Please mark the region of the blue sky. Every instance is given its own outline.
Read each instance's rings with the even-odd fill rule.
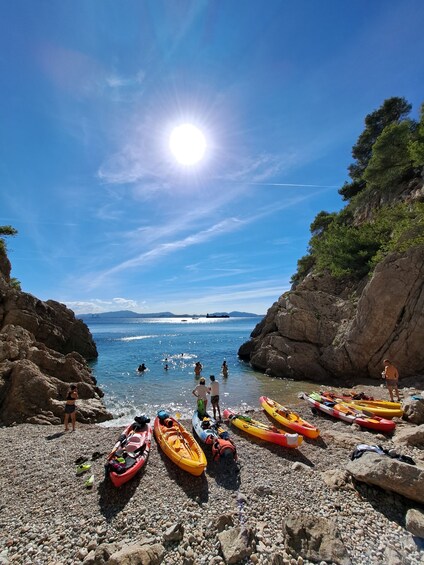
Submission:
[[[404,95],[412,105],[415,118],[424,99],[424,58],[421,50],[424,15],[423,1],[388,2],[382,0],[332,1],[175,0],[171,1],[15,1],[2,3],[0,65],[2,84],[0,91],[0,173],[1,181],[0,224],[12,224],[20,234],[7,242],[13,275],[21,281],[22,289],[44,300],[51,298],[65,303],[77,313],[129,309],[140,312],[199,313],[238,310],[262,313],[290,286],[289,280],[308,245],[310,224],[319,210],[336,211],[344,205],[337,191],[346,179],[352,146],[363,129],[364,116],[380,106],[385,98]],[[169,149],[169,136],[174,127],[189,122],[201,130],[207,140],[204,158],[192,167],[181,166]]]

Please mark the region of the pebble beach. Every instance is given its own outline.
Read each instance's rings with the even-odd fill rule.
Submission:
[[[252,528],[254,532],[253,553],[241,563],[307,565],[309,561],[289,550],[285,544],[283,526],[286,516],[302,514],[331,519],[335,524],[351,563],[355,565],[384,564],[417,565],[424,562],[424,548],[405,528],[405,513],[414,504],[403,497],[347,480],[337,485],[334,476],[342,474],[356,443],[379,444],[388,449],[394,446],[392,438],[366,431],[322,415],[314,416],[305,404],[298,413],[321,429],[321,436],[316,440],[305,439],[299,449],[288,449],[257,440],[234,428],[230,428],[231,437],[237,446],[239,465],[225,466],[212,462],[210,450],[204,448],[208,459],[207,471],[200,477],[193,477],[176,467],[160,450],[154,440],[147,465],[135,479],[117,490],[104,476],[104,461],[123,428],[78,424],[75,432],[63,433],[63,426],[20,425],[0,428],[0,442],[2,455],[0,532],[0,564],[59,564],[92,563],[93,552],[104,543],[117,550],[134,542],[161,543],[165,548],[164,564],[171,565],[217,565],[225,563],[217,536],[220,529],[232,525]],[[166,541],[166,532],[176,524],[182,525],[184,533],[180,541]],[[424,452],[416,448],[404,447],[401,452],[424,465]],[[83,459],[92,464],[88,474],[76,476],[76,462]],[[267,415],[258,410],[250,416],[268,423]],[[89,474],[95,475],[92,489],[83,486]],[[409,424],[396,419],[399,430]],[[191,421],[182,420],[183,424],[191,431]]]

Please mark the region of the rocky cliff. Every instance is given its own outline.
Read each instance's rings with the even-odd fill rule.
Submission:
[[[14,422],[49,423],[59,423],[63,418],[63,407],[69,383],[77,383],[80,398],[78,402],[77,419],[85,423],[103,421],[112,417],[105,408],[101,400],[103,394],[96,384],[86,361],[97,357],[97,348],[86,325],[80,320],[76,319],[72,311],[62,304],[51,300],[44,302],[13,287],[10,280],[10,262],[0,246],[0,422],[7,425]]]
[[[308,275],[295,289],[284,294],[268,311],[266,316],[251,334],[251,340],[241,346],[239,350],[240,357],[251,362],[252,366],[273,376],[328,382],[331,378],[341,384],[360,382],[367,378],[380,378],[383,358],[389,358],[398,366],[401,378],[416,375],[424,375],[424,246],[412,248],[404,254],[391,254],[377,266],[373,274],[356,285],[346,286],[328,275]]]

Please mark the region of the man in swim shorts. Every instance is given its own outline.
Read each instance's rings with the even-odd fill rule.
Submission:
[[[398,384],[399,374],[397,368],[392,364],[390,360],[386,359],[383,362],[385,367],[383,372],[382,377],[386,379],[386,385],[388,389],[390,396],[391,401],[394,402],[393,391],[395,391],[397,396],[397,400],[400,401],[400,397],[398,388]]]
[[[211,402],[213,409],[213,415],[216,420],[216,411],[218,411],[219,419],[220,421],[221,419],[221,415],[219,403],[219,383],[215,380],[215,376],[211,375],[210,377],[211,385],[209,389],[211,396]]]

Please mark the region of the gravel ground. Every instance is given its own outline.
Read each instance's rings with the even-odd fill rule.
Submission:
[[[104,459],[123,429],[78,425],[76,432],[63,433],[62,426],[21,425],[0,429],[0,444],[3,457],[1,477],[0,563],[47,564],[82,562],[89,552],[102,543],[116,543],[120,546],[140,540],[164,543],[166,550],[164,564],[169,565],[224,564],[217,535],[216,522],[223,514],[232,514],[236,525],[252,526],[256,532],[256,550],[245,563],[269,564],[278,552],[282,557],[280,563],[301,565],[309,563],[299,556],[290,554],[284,547],[283,521],[285,516],[305,514],[330,518],[335,522],[353,565],[387,564],[387,547],[398,553],[404,565],[424,563],[424,548],[404,529],[405,513],[413,504],[405,499],[364,485],[349,483],[340,489],[329,488],[323,479],[327,471],[344,468],[358,436],[362,443],[381,444],[388,448],[393,447],[391,439],[352,427],[324,416],[313,416],[306,404],[298,411],[307,419],[320,427],[322,434],[318,440],[305,440],[299,449],[287,449],[254,439],[233,428],[231,434],[239,454],[239,472],[233,467],[225,468],[211,461],[210,451],[206,449],[209,465],[203,477],[195,478],[180,470],[165,457],[154,442],[147,465],[136,478],[119,489],[104,480]],[[76,476],[76,460],[82,457],[91,461],[95,484],[91,490],[84,487],[85,476]],[[185,536],[180,543],[163,541],[163,533],[176,522],[183,522]],[[401,451],[424,464],[424,452],[415,448],[406,448]],[[266,422],[268,416],[259,411],[252,416]],[[400,427],[408,425],[398,420]],[[182,421],[190,429],[190,422]]]

